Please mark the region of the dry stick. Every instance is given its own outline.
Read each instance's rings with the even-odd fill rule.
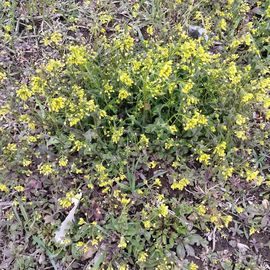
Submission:
[[[212,242],[213,243],[212,248],[212,252],[214,252],[215,248],[216,240],[215,239],[216,233],[215,235],[216,231],[216,225],[214,228]]]

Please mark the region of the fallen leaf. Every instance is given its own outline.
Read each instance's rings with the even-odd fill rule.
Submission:
[[[70,211],[66,218],[65,219],[61,224],[59,230],[56,232],[55,237],[55,242],[58,243],[62,243],[65,239],[65,237],[72,224],[74,220],[75,212],[79,204],[82,194],[81,193],[76,196],[78,198],[73,198],[72,200],[74,204],[74,206]]]
[[[82,260],[84,260],[91,259],[94,255],[97,252],[98,248],[97,246],[94,246],[90,244],[88,245],[86,245],[88,246],[84,248],[84,252],[82,256]]]

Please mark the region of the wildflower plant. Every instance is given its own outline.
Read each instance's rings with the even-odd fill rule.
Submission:
[[[155,8],[148,2],[126,3],[128,18],[134,22],[129,25],[120,25],[112,9],[117,7],[109,1],[97,1],[97,10],[103,10],[88,21],[91,26],[91,42],[66,42],[65,33],[54,31],[47,34],[39,41],[47,50],[56,49],[58,53],[47,59],[23,82],[15,86],[16,92],[12,98],[13,111],[6,105],[0,108],[0,120],[7,123],[10,116],[16,124],[16,128],[6,130],[1,141],[0,194],[13,199],[14,207],[18,207],[26,222],[25,229],[34,232],[34,244],[45,250],[51,261],[55,258],[72,264],[74,260],[92,260],[96,269],[173,269],[181,266],[185,269],[200,269],[195,260],[184,259],[192,257],[196,259],[194,246],[207,250],[208,241],[215,241],[213,234],[222,237],[226,233],[234,232],[248,239],[262,229],[267,230],[262,221],[254,217],[254,207],[261,218],[268,215],[267,209],[256,202],[249,205],[238,199],[243,196],[243,188],[269,191],[269,167],[267,163],[269,140],[270,99],[269,94],[269,76],[268,47],[269,5],[264,3],[257,4],[262,14],[253,18],[246,27],[237,14],[247,18],[251,8],[245,1],[218,1],[213,5],[208,1],[203,1],[197,5],[184,1],[153,1]],[[63,246],[53,242],[51,235],[70,212],[74,217]],[[37,217],[35,229],[28,221],[28,214],[32,206],[37,209],[41,208],[39,200],[31,202],[31,198],[40,195],[45,208],[43,219],[51,220],[40,229],[41,223]],[[203,24],[203,29],[188,27],[176,10],[191,24]],[[7,73],[0,71],[0,83],[7,81]],[[73,213],[72,203],[79,193],[80,199]],[[83,8],[91,8],[91,1],[84,1]],[[6,212],[6,220],[14,220],[12,213]],[[14,183],[2,180],[9,177],[11,171]],[[72,14],[70,22],[83,19]],[[141,20],[143,24],[137,27],[136,23]],[[190,29],[199,29],[193,34]],[[71,25],[69,32],[77,26]]]

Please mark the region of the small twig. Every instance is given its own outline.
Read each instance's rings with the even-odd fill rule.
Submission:
[[[0,207],[7,206],[12,206],[12,202],[0,202]]]
[[[216,236],[215,238],[216,234],[215,235],[216,231],[216,227],[215,225],[212,235],[213,233],[212,242],[212,252],[214,252],[216,243]]]

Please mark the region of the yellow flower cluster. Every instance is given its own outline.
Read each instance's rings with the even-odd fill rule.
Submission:
[[[148,255],[146,252],[140,252],[138,256],[138,261],[139,263],[146,262]]]
[[[62,68],[64,67],[64,65],[61,61],[53,59],[50,59],[47,64],[45,68],[46,71],[50,72],[57,71]]]
[[[167,61],[169,62],[164,63],[161,69],[160,68],[159,77],[167,79],[171,74],[172,72],[172,61]]]
[[[184,94],[188,94],[193,87],[194,85],[191,81],[189,82],[188,82],[183,86],[182,91]]]
[[[139,144],[146,147],[149,145],[149,140],[146,136],[145,134],[141,134],[140,137]]]
[[[72,88],[72,98],[70,98],[68,103],[67,106],[67,111],[66,115],[68,119],[70,127],[75,125],[90,114],[91,113],[95,111],[97,107],[93,99],[88,100],[86,95],[84,89],[78,86],[79,85],[74,85]]]
[[[127,99],[131,94],[125,89],[123,88],[121,88],[118,95],[118,98],[121,100]]]
[[[58,163],[59,165],[59,166],[63,167],[67,166],[68,162],[68,161],[67,157],[64,157],[60,158]]]
[[[119,80],[123,83],[128,86],[131,86],[133,83],[133,81],[130,77],[128,73],[123,71],[120,71],[119,74]]]
[[[118,129],[114,128],[113,131],[112,138],[112,142],[116,144],[117,143],[118,143],[120,139],[124,132],[124,128],[122,127]]]
[[[205,205],[201,204],[196,208],[198,214],[202,216],[206,214],[206,209]]]
[[[127,247],[127,243],[124,237],[122,236],[121,235],[120,240],[118,246],[119,248],[124,249]]]
[[[194,128],[199,126],[206,125],[208,121],[207,120],[206,116],[202,114],[198,111],[195,111],[195,112],[191,119],[188,119],[188,122],[187,120],[184,126],[184,130],[189,130],[194,129]]]
[[[186,186],[190,184],[190,181],[186,178],[182,178],[181,180],[174,182],[171,186],[172,189],[174,190],[178,189],[179,190],[183,190]]]
[[[239,114],[237,114],[236,117],[236,124],[240,126],[244,125],[246,122],[246,118]]]
[[[58,98],[53,98],[49,101],[49,105],[50,111],[54,112],[58,112],[59,110],[64,108],[65,107],[65,103],[66,99],[62,97],[56,97]]]
[[[28,100],[32,95],[32,93],[29,88],[25,85],[22,85],[20,89],[17,90],[17,96],[24,101]]]
[[[161,204],[160,205],[158,209],[159,215],[159,216],[164,217],[166,217],[168,215],[169,211],[168,206],[163,203]]]
[[[40,165],[39,168],[40,173],[46,176],[47,176],[53,173],[54,171],[51,164],[47,163]]]
[[[69,47],[70,52],[67,58],[67,64],[72,65],[82,65],[86,63],[87,59],[87,51],[85,46],[79,45],[73,45]]]
[[[0,184],[0,190],[1,192],[5,192],[5,193],[9,192],[9,191],[8,187],[4,184]]]
[[[13,153],[17,151],[17,147],[16,144],[12,143],[10,143],[5,147],[4,148],[4,153]]]
[[[0,70],[0,82],[1,82],[7,78],[6,73],[5,72],[1,72]]]
[[[199,162],[205,165],[209,165],[210,163],[210,155],[205,153],[201,151],[200,150],[199,155],[197,159]]]
[[[251,181],[255,180],[258,176],[259,175],[259,171],[253,171],[249,169],[247,169],[246,172],[246,179],[247,181]]]
[[[233,172],[234,172],[234,168],[232,167],[223,167],[222,170],[222,175],[223,175],[225,179],[227,179],[232,176]]]
[[[122,52],[126,51],[127,52],[131,50],[133,48],[134,44],[134,39],[128,34],[125,35],[121,38],[120,39],[116,39],[114,42],[114,46],[120,50]]]
[[[222,142],[220,143],[216,146],[214,150],[214,154],[216,154],[220,157],[225,157],[225,151],[227,146],[226,142]]]
[[[50,36],[46,36],[43,40],[43,42],[45,46],[52,45],[54,43],[55,45],[59,45],[62,40],[62,34],[58,32],[53,32]]]

